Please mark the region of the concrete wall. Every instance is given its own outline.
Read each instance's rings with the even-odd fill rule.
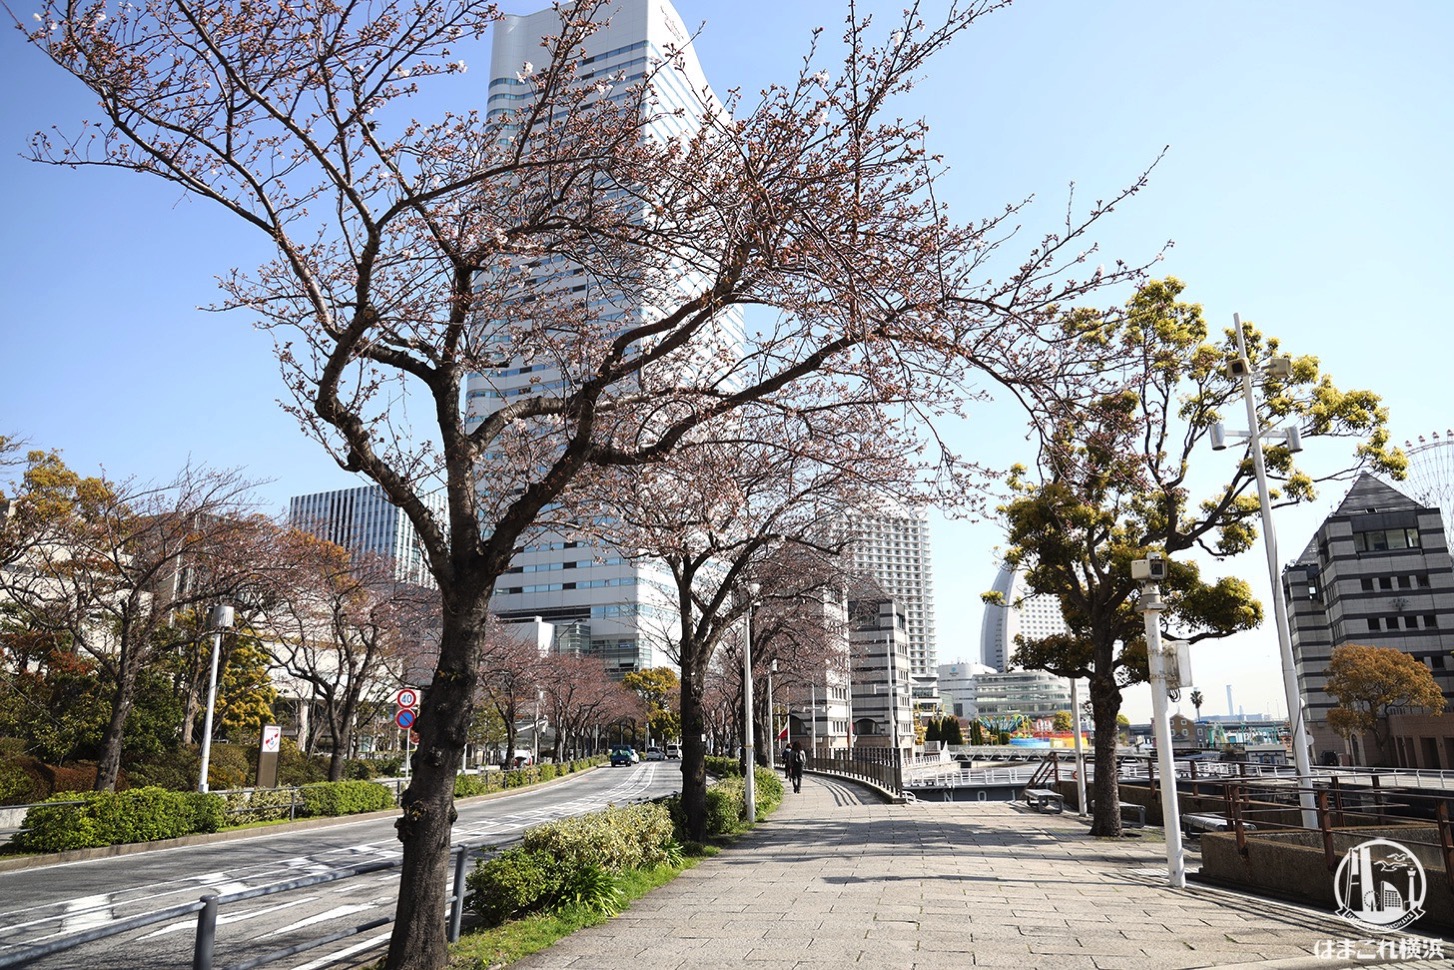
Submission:
[[[1439,850],[1437,826],[1375,826],[1341,829],[1334,833],[1335,870],[1328,870],[1320,833],[1307,830],[1288,832],[1248,834],[1246,857],[1238,851],[1234,833],[1212,833],[1201,836],[1202,876],[1215,882],[1278,895],[1336,910],[1334,879],[1337,864],[1351,847],[1369,839],[1384,838],[1405,845],[1423,866],[1427,887],[1424,908],[1426,915],[1410,927],[1414,931],[1428,931],[1434,926],[1446,930],[1454,927],[1454,901]]]

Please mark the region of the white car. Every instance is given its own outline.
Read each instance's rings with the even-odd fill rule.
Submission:
[[[655,747],[648,747],[645,752],[645,756],[644,760],[649,761],[658,761],[665,760],[666,756],[662,749]]]

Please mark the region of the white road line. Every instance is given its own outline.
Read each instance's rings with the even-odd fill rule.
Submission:
[[[376,901],[362,904],[336,907],[303,919],[279,928],[264,936],[277,936],[321,922],[350,915],[375,908],[379,905]]]
[[[390,939],[391,933],[386,933],[381,935],[362,941],[344,949],[332,952],[307,963],[289,969],[291,970],[319,970],[354,954],[365,951],[380,945]]]

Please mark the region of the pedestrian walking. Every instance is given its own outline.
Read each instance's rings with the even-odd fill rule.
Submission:
[[[800,742],[794,741],[787,754],[787,765],[794,793],[800,792],[803,772],[806,761],[806,754],[802,749]]]

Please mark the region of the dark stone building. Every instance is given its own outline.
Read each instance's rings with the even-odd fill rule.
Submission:
[[[1439,509],[1425,507],[1372,475],[1361,474],[1339,507],[1323,523],[1298,560],[1284,568],[1283,580],[1300,691],[1307,711],[1307,727],[1315,761],[1339,754],[1344,762],[1364,763],[1363,754],[1327,727],[1326,715],[1337,702],[1325,692],[1326,670],[1333,648],[1347,644],[1396,648],[1419,659],[1429,668],[1454,711],[1454,570]],[[1448,721],[1447,733],[1454,734],[1454,717],[1427,720]],[[1402,760],[1405,745],[1400,742],[1392,747]],[[1420,741],[1412,741],[1415,750],[1430,748]],[[1424,767],[1454,767],[1435,763]]]

